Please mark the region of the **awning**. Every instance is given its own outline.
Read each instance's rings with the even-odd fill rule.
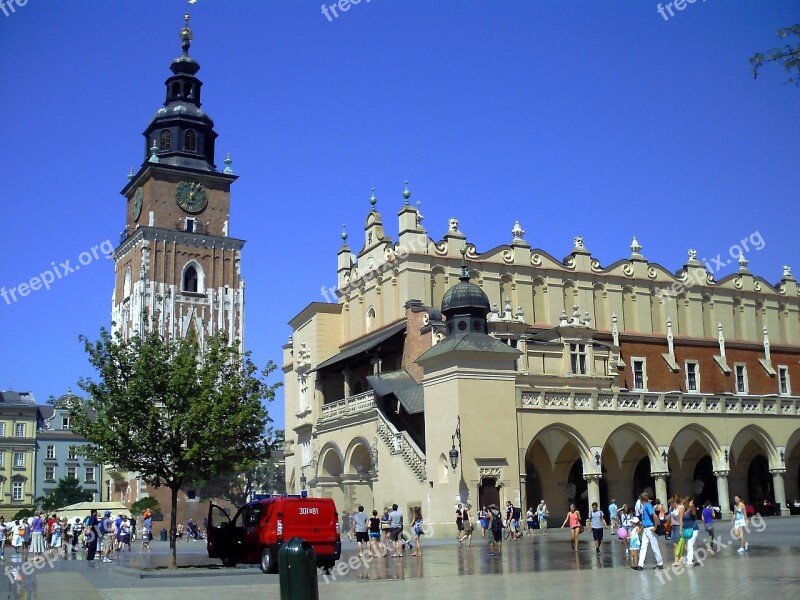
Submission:
[[[370,335],[359,342],[340,352],[340,353],[321,363],[310,372],[319,371],[337,365],[361,354],[369,351],[400,332],[405,331],[407,322],[403,321]]]
[[[423,386],[415,381],[406,370],[383,373],[379,375],[367,376],[367,380],[377,396],[381,397],[393,394],[400,402],[409,414],[416,414],[424,412],[424,395]]]

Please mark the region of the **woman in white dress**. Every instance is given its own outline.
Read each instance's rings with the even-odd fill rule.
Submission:
[[[15,553],[19,554],[22,543],[22,536],[19,532],[23,531],[23,526],[19,520],[15,520],[13,527],[12,544],[15,550]]]
[[[60,521],[56,520],[52,526],[52,535],[50,545],[51,548],[56,550],[56,553],[62,547],[63,543],[63,530],[64,524]]]

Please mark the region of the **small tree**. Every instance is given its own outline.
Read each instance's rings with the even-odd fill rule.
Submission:
[[[74,431],[91,442],[84,451],[94,460],[138,473],[145,482],[155,487],[166,486],[171,490],[169,568],[176,568],[176,536],[178,491],[188,482],[210,479],[217,474],[230,472],[237,464],[261,457],[266,442],[265,433],[270,420],[261,401],[271,401],[279,384],[267,385],[264,380],[276,367],[271,360],[260,375],[247,354],[243,355],[221,335],[207,337],[204,353],[200,351],[195,336],[166,341],[153,330],[126,340],[101,330],[100,340],[93,342],[81,335],[91,365],[98,371],[98,380],[82,379],[78,384],[89,395],[85,403],[75,398],[67,400]]]
[[[146,510],[150,510],[154,514],[161,514],[161,509],[158,500],[153,497],[145,497],[133,503],[130,508],[130,512],[134,515],[142,515]]]
[[[786,83],[793,83],[800,86],[800,23],[778,30],[776,35],[781,39],[785,39],[794,37],[799,39],[794,40],[794,45],[788,43],[784,46],[771,49],[766,54],[762,53],[756,53],[750,58],[750,62],[753,67],[753,75],[755,79],[758,76],[761,68],[765,63],[779,63],[783,65],[784,70],[789,76]]]
[[[251,460],[240,464],[231,472],[214,477],[210,480],[201,482],[195,486],[201,490],[201,497],[206,500],[215,499],[223,499],[240,508],[249,501],[253,494],[277,492],[282,493],[286,486],[276,487],[276,480],[277,462],[272,455],[273,451],[282,448],[284,443],[284,430],[271,430],[268,434],[270,441],[264,449],[263,455],[257,460]]]
[[[60,479],[56,487],[50,495],[36,498],[35,503],[41,507],[44,511],[51,511],[62,508],[69,505],[93,500],[93,493],[82,488],[77,478],[68,476]]]
[[[19,510],[13,517],[12,520],[17,520],[35,516],[35,510],[27,508]]]

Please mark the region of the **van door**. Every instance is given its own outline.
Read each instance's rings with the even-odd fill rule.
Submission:
[[[207,549],[209,558],[216,558],[226,560],[230,558],[234,547],[233,540],[235,534],[230,517],[225,509],[210,502],[208,514],[207,537]]]

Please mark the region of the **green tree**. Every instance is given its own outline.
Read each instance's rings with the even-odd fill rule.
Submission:
[[[130,512],[134,515],[142,515],[146,510],[150,510],[154,514],[161,514],[161,509],[158,500],[152,497],[145,497],[133,503],[130,508]]]
[[[750,62],[753,67],[753,77],[757,78],[764,63],[779,63],[783,65],[784,70],[789,76],[786,83],[793,83],[800,86],[800,23],[792,26],[778,30],[777,35],[780,39],[797,38],[791,43],[787,43],[783,46],[774,48],[764,53],[756,53],[750,58]]]
[[[91,365],[97,370],[97,379],[81,379],[79,385],[89,395],[86,400],[67,400],[74,431],[90,442],[84,452],[95,461],[138,473],[145,482],[155,487],[164,486],[171,490],[169,568],[176,569],[176,536],[178,491],[188,482],[211,479],[214,475],[230,472],[236,465],[262,456],[269,417],[262,401],[271,401],[279,384],[268,385],[265,379],[277,367],[270,361],[261,373],[246,354],[240,354],[237,343],[231,344],[221,335],[207,337],[204,353],[200,351],[195,336],[167,341],[153,331],[125,340],[102,329],[100,339],[94,342],[81,335]]]
[[[12,520],[16,521],[17,520],[35,516],[35,510],[26,508],[20,510],[13,516]]]
[[[50,495],[36,498],[35,503],[40,506],[42,510],[49,512],[73,504],[81,502],[90,501],[93,499],[93,493],[82,488],[77,478],[68,476],[60,479],[56,487]]]
[[[206,500],[217,499],[223,499],[238,507],[244,506],[253,494],[270,493],[285,493],[285,486],[282,475],[278,481],[278,461],[272,454],[278,450],[282,450],[284,439],[284,430],[270,430],[266,433],[269,441],[265,446],[263,454],[257,459],[250,460],[239,464],[231,472],[219,475],[195,485],[201,490],[201,497]]]

